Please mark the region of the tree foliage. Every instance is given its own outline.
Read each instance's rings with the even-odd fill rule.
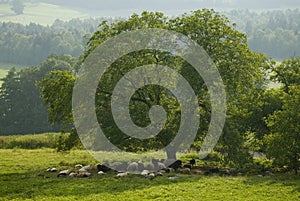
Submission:
[[[52,131],[59,131],[59,127],[51,125],[48,120],[48,112],[43,100],[41,97],[41,90],[38,86],[38,84],[49,71],[58,70],[68,70],[74,67],[77,60],[70,56],[64,55],[60,56],[52,55],[38,67],[33,67],[22,69],[20,72],[13,68],[9,71],[6,77],[2,79],[3,83],[0,89],[0,104],[1,124],[0,131],[1,135],[22,134],[47,132]]]
[[[298,58],[293,58],[288,60],[284,60],[281,64],[272,69],[272,71],[274,75],[270,77],[272,78],[271,79],[282,84],[283,84],[283,90],[286,92],[288,92],[288,87],[292,85],[300,85],[300,57]]]
[[[99,19],[92,19],[86,20],[74,19],[67,22],[64,22],[60,20],[56,20],[51,26],[44,26],[32,23],[25,25],[9,22],[4,22],[0,23],[0,62],[7,63],[19,64],[27,66],[31,66],[32,65],[37,66],[52,54],[69,54],[73,56],[78,56],[82,54],[86,41],[85,37],[94,32],[100,20],[104,20],[104,18]]]
[[[267,148],[266,152],[269,157],[274,159],[275,164],[280,167],[287,166],[291,169],[293,169],[297,175],[297,173],[300,166],[300,110],[299,104],[300,102],[300,75],[299,71],[300,67],[300,58],[294,58],[289,60],[283,61],[280,65],[275,67],[273,70],[275,74],[273,78],[277,80],[283,84],[282,89],[282,95],[280,96],[282,103],[282,108],[279,110],[277,110],[266,119],[266,122],[271,132],[270,134],[265,136],[265,140]]]
[[[283,104],[282,110],[278,110],[268,117],[267,123],[270,128],[272,133],[266,136],[265,138],[267,145],[267,154],[269,157],[274,159],[275,164],[281,167],[285,166],[285,165],[294,170],[296,174],[300,166],[300,109],[299,105],[300,101],[300,85],[297,85],[288,87],[288,93],[285,93],[282,98]]]
[[[73,56],[77,56],[83,53],[87,41],[84,39],[90,37],[97,29],[98,24],[105,19],[110,23],[116,20],[111,17],[109,18],[101,18],[81,20],[82,19],[75,19],[65,22],[57,19],[51,26],[44,26],[32,23],[25,25],[9,22],[4,22],[0,23],[0,61],[2,62],[26,65],[38,65],[48,57],[51,53],[58,54],[70,54]],[[247,35],[249,46],[252,51],[262,52],[271,57],[280,60],[289,58],[293,56],[298,56],[300,51],[299,47],[300,39],[299,35],[300,29],[300,12],[296,8],[295,10],[277,11],[271,11],[259,13],[247,11],[232,11],[228,13],[223,13],[228,16],[231,21],[236,23],[236,28]]]
[[[261,68],[268,65],[267,60],[263,55],[251,52],[247,44],[246,36],[235,29],[225,17],[211,10],[203,9],[173,19],[169,19],[161,13],[154,13],[144,12],[140,15],[134,14],[128,20],[124,20],[114,23],[102,22],[99,26],[99,30],[95,32],[88,42],[85,58],[100,44],[109,38],[126,31],[149,28],[160,28],[172,30],[185,34],[204,48],[216,64],[225,83],[228,99],[228,108],[227,121],[220,144],[219,149],[229,161],[241,161],[242,156],[244,133],[248,128],[245,123],[249,117],[251,102],[255,102],[263,86],[263,75]],[[144,126],[149,123],[148,112],[152,105],[163,105],[168,114],[168,121],[165,128],[158,136],[147,141],[126,137],[114,124],[110,109],[110,102],[112,90],[119,79],[133,67],[149,64],[158,64],[171,66],[188,80],[197,95],[200,108],[201,120],[196,141],[201,142],[207,131],[210,119],[210,102],[205,84],[200,76],[195,73],[189,64],[181,59],[173,56],[169,53],[160,52],[152,50],[143,50],[125,55],[117,60],[101,78],[96,95],[96,111],[98,119],[108,138],[118,147],[130,151],[138,151],[162,147],[169,143],[176,134],[178,127],[173,125],[180,125],[180,108],[174,97],[169,95],[166,89],[156,86],[146,87],[136,92],[131,100],[131,117],[137,125]],[[50,115],[61,123],[72,122],[70,114],[71,110],[70,105],[71,89],[74,76],[69,72],[53,72],[51,76],[45,79],[42,84],[43,97],[50,107]],[[60,99],[52,92],[55,87],[66,99]],[[169,153],[171,158],[175,154]]]
[[[276,10],[272,11],[258,12],[246,10],[241,10],[239,11],[235,10],[231,11],[227,14],[231,20],[235,21],[240,31],[246,33],[248,37],[249,46],[253,51],[266,53],[264,54],[278,60],[287,59],[296,56],[296,57],[300,56],[300,48],[298,44],[300,43],[300,39],[299,35],[300,31],[300,14],[299,9],[288,9],[284,10]]]

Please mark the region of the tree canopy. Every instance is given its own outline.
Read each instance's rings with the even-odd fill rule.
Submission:
[[[171,30],[184,34],[203,47],[215,63],[225,83],[228,99],[228,108],[227,121],[219,148],[227,159],[236,160],[242,150],[243,134],[248,128],[241,123],[249,117],[250,103],[255,102],[264,85],[262,68],[268,65],[267,59],[263,55],[252,52],[248,47],[246,36],[235,29],[227,18],[212,10],[203,9],[171,19],[160,13],[144,12],[140,15],[134,14],[127,20],[111,23],[104,21],[99,25],[99,30],[94,33],[88,43],[85,58],[100,44],[111,37],[127,31],[149,28],[159,28]],[[169,143],[176,133],[176,127],[180,122],[180,108],[174,97],[163,88],[156,86],[145,87],[137,91],[131,99],[131,117],[137,125],[144,126],[149,123],[148,111],[152,105],[163,105],[168,115],[166,126],[158,136],[147,141],[126,137],[114,124],[110,109],[111,91],[120,78],[134,67],[147,64],[154,64],[169,65],[184,76],[192,86],[198,98],[199,108],[201,119],[196,142],[201,142],[207,131],[210,119],[211,107],[207,90],[202,78],[194,72],[190,65],[181,59],[168,53],[151,50],[143,50],[125,55],[117,60],[109,69],[99,81],[96,97],[96,112],[99,121],[108,138],[118,147],[130,151],[138,151],[159,148]],[[43,80],[42,89],[44,100],[50,101],[53,94],[50,85],[60,80],[71,84],[63,86],[64,96],[69,96],[68,101],[58,99],[48,102],[48,105],[58,106],[64,110],[50,110],[50,114],[63,122],[65,121],[59,118],[63,113],[65,117],[70,116],[71,88],[75,75],[71,72],[57,72],[52,72],[51,76]],[[169,153],[170,157],[175,158],[174,153]],[[199,143],[195,143],[193,147],[198,148]],[[56,89],[62,90],[62,82],[61,87],[57,86]],[[69,124],[73,121],[69,117]]]
[[[63,71],[73,69],[78,59],[65,55],[58,56],[53,54],[38,67],[32,67],[17,71],[14,67],[9,71],[6,77],[2,79],[3,83],[0,89],[0,100],[1,122],[0,131],[1,135],[22,134],[35,133],[40,133],[52,131],[58,131],[61,129],[57,126],[52,126],[48,120],[48,108],[44,103],[44,101],[41,97],[41,91],[39,84],[49,71],[59,70]]]
[[[269,157],[274,160],[274,163],[280,167],[286,166],[290,169],[293,169],[297,175],[297,173],[300,166],[300,119],[300,109],[299,105],[300,101],[300,75],[299,71],[300,67],[300,58],[295,58],[283,61],[280,65],[276,66],[272,71],[276,73],[272,78],[278,81],[282,84],[282,89],[281,87],[282,92],[280,98],[282,102],[282,108],[278,109],[271,114],[265,119],[268,126],[270,130],[269,134],[265,136],[266,152]]]

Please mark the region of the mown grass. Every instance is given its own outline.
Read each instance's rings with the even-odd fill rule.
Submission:
[[[86,150],[73,150],[69,152],[59,153],[52,149],[38,149],[34,150],[14,149],[0,149],[1,160],[0,165],[0,199],[5,200],[136,200],[243,200],[300,200],[300,177],[292,175],[276,175],[269,177],[260,177],[256,176],[244,177],[245,176],[235,177],[205,176],[201,175],[178,175],[174,173],[150,180],[135,175],[122,178],[117,178],[114,174],[100,175],[94,174],[90,177],[86,178],[57,178],[55,173],[49,173],[44,170],[49,167],[57,167],[61,169],[69,168],[78,163],[87,164],[96,162]],[[175,179],[169,179],[170,176],[176,176]]]
[[[43,3],[33,3],[27,2],[26,4],[25,2],[24,14],[19,15],[15,15],[13,11],[11,10],[11,6],[7,4],[0,4],[0,21],[3,22],[9,22],[7,21],[24,24],[28,24],[32,22],[37,23],[43,25],[50,25],[57,19],[65,20],[69,20],[73,18],[76,18],[87,17],[87,15],[81,12],[67,8],[51,4]]]

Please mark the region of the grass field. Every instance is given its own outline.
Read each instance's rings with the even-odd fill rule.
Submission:
[[[57,19],[65,20],[69,20],[73,18],[82,18],[87,17],[87,14],[74,10],[67,8],[62,7],[55,5],[44,3],[31,3],[27,2],[29,3],[25,3],[24,14],[19,15],[15,15],[13,11],[11,10],[11,6],[7,4],[0,4],[0,22],[9,22],[7,21],[24,24],[28,24],[31,22],[37,23],[43,25],[50,25]]]
[[[59,153],[52,149],[37,149],[33,150],[19,149],[0,149],[0,154],[1,158],[0,165],[0,200],[136,200],[221,200],[270,200],[274,201],[291,200],[295,201],[300,200],[300,177],[292,175],[276,175],[268,177],[249,176],[231,177],[210,176],[196,175],[181,175],[172,173],[150,180],[134,175],[122,178],[117,178],[114,174],[100,175],[94,174],[90,177],[86,178],[57,178],[55,173],[49,173],[44,170],[49,167],[57,167],[60,169],[70,168],[79,163],[84,164],[97,163],[85,150],[73,150],[69,152]],[[175,179],[170,179],[169,176],[175,176]]]
[[[55,146],[58,141],[58,139],[60,135],[60,133],[46,133],[42,134],[23,135],[7,136],[0,136],[0,149],[19,148],[28,149],[47,148],[55,148]],[[64,134],[67,135],[69,134]]]

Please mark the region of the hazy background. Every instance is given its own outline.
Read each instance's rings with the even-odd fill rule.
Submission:
[[[275,9],[300,8],[300,0],[255,0],[251,1],[247,0],[73,0],[75,1],[69,0],[64,1],[60,0],[42,0],[37,2],[42,2],[51,3],[62,6],[71,7],[78,10],[87,12],[91,15],[96,16],[124,16],[132,14],[134,12],[140,12],[144,10],[153,11],[161,11],[167,14],[172,15],[180,14],[187,11],[203,8],[213,8],[217,10],[247,9],[254,10],[266,10]]]

